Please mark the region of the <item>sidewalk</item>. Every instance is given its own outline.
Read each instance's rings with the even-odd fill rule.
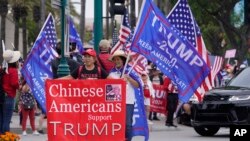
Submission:
[[[19,141],[46,141],[47,139],[47,134],[41,134],[39,136],[35,135],[32,135],[32,132],[29,120],[28,118],[27,123],[27,134],[29,135],[25,136],[22,136],[22,128],[19,124],[19,117],[18,113],[15,113],[14,111],[11,122],[10,127],[11,132],[18,134],[21,138],[21,140]],[[35,125],[36,129],[38,127],[38,123],[40,116],[35,116]],[[45,133],[47,133],[47,125],[46,120],[43,124],[43,126]]]
[[[26,136],[22,136],[22,130],[20,125],[19,124],[19,115],[16,113],[14,113],[12,118],[12,122],[10,126],[11,128],[11,132],[13,132],[20,135],[21,139],[20,141],[48,141],[47,134],[33,135],[32,134],[31,128],[30,125],[29,120],[28,118],[27,127],[27,131],[28,135]],[[153,121],[153,122],[150,133],[158,132],[160,131],[175,130],[179,130],[179,128],[173,129],[166,128],[165,124],[165,117],[163,116],[159,116],[161,120],[159,121]],[[144,137],[140,136],[137,136],[133,138],[133,141],[144,141]],[[38,116],[35,117],[35,121],[36,129],[38,126],[38,121],[40,117]],[[47,124],[45,121],[43,126],[45,133],[47,133]]]

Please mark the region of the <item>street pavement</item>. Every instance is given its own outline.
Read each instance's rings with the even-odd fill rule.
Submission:
[[[149,141],[163,141],[167,140],[171,141],[172,137],[177,135],[178,137],[178,134],[182,134],[187,130],[193,130],[192,128],[182,125],[180,125],[179,123],[178,128],[172,128],[166,127],[164,123],[165,119],[165,117],[163,116],[159,116],[161,120],[159,121],[153,121],[152,127],[151,128]],[[19,115],[15,113],[12,118],[12,122],[10,126],[11,126],[11,131],[20,135],[21,139],[21,141],[48,141],[48,139],[47,134],[33,135],[30,127],[29,121],[28,119],[27,126],[27,131],[28,135],[26,136],[22,136],[22,132],[21,127],[19,124]],[[132,141],[144,141],[144,137],[140,136],[135,136]],[[38,124],[39,116],[36,116],[36,127],[39,127],[37,126]],[[44,124],[45,133],[47,133],[46,125],[46,121]]]

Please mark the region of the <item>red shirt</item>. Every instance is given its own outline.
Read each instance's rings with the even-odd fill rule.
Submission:
[[[165,77],[164,80],[164,85],[165,89],[169,92],[167,93],[178,93],[178,87],[171,81],[172,80],[167,77]]]
[[[16,91],[19,87],[18,72],[17,68],[8,68],[8,73],[5,73],[3,77],[3,88],[5,92],[6,94],[7,92],[7,95],[13,98],[15,98],[16,94]]]
[[[114,63],[109,60],[109,57],[112,56],[108,53],[100,53],[99,55],[99,59],[100,63],[106,71],[108,74],[113,67],[114,67]]]

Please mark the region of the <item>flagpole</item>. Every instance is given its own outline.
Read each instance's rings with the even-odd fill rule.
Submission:
[[[126,61],[124,67],[121,77],[122,79],[125,73],[125,71],[129,61],[131,51],[128,52],[130,53],[128,53]]]
[[[69,74],[69,67],[67,63],[67,61],[64,54],[65,54],[64,50],[65,44],[65,9],[67,2],[67,0],[61,0],[61,55],[60,64],[59,64],[57,72],[59,77],[65,76]]]
[[[140,58],[141,57],[137,57],[136,61],[134,63],[132,67],[131,65],[131,68],[128,73],[129,74],[135,66]]]
[[[2,41],[2,46],[3,54],[5,51],[5,44],[3,40]],[[7,66],[7,62],[4,60],[3,59],[2,66],[3,68]]]

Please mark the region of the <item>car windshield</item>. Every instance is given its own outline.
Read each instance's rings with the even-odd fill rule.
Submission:
[[[250,88],[250,67],[246,68],[241,72],[233,79],[229,83],[227,86],[234,86],[241,87]]]

